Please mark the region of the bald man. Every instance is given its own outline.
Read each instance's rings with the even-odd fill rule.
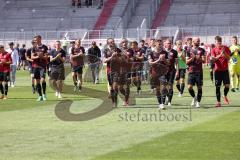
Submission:
[[[202,96],[203,77],[203,69],[202,65],[205,60],[205,50],[199,47],[200,45],[200,38],[196,37],[194,37],[193,40],[193,45],[191,49],[187,50],[187,53],[186,62],[188,66],[188,89],[190,94],[193,98],[191,105],[199,109]],[[195,96],[195,92],[193,88],[196,84],[197,88],[198,91],[197,96]]]

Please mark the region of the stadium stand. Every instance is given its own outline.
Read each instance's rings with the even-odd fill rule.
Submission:
[[[138,40],[153,37],[173,37],[176,39],[181,39],[188,36],[203,36],[207,42],[208,38],[212,39],[214,35],[220,34],[225,42],[225,36],[229,36],[239,32],[240,1],[236,0],[201,0],[203,1],[195,0],[190,1],[188,0],[104,0],[104,5],[101,9],[97,9],[98,5],[98,0],[93,0],[93,7],[88,8],[84,6],[80,8],[72,7],[71,0],[51,0],[53,1],[43,0],[36,1],[30,0],[0,0],[0,19],[2,23],[0,30],[0,41],[29,41],[34,35],[39,34],[46,40],[51,40],[62,39],[67,36],[70,39],[83,38],[87,43],[94,39],[99,39],[102,43],[106,38],[111,37],[118,39],[125,37]]]
[[[200,1],[192,0],[194,1],[178,0],[173,0],[173,2],[170,8],[170,10],[166,20],[164,24],[164,26],[183,26],[181,27],[190,26],[201,26],[232,25],[239,25],[239,18],[238,18],[240,14],[239,10],[240,6],[240,1],[236,0],[218,0],[204,1]],[[226,8],[230,8],[228,9],[226,11]]]
[[[53,1],[43,0],[34,1],[30,0],[11,0],[7,1],[0,1],[4,4],[0,5],[3,7],[0,19],[3,25],[1,27],[1,31],[41,31],[48,30],[46,31],[59,30],[67,30],[84,28],[93,29],[94,26],[99,14],[100,14],[101,10],[97,10],[97,4],[95,4],[95,7],[75,9],[73,9],[71,5],[71,1],[67,0],[51,0]]]
[[[158,27],[158,36],[165,36],[174,37],[177,39],[181,39],[190,36],[198,36],[210,43],[214,42],[214,35],[219,35],[223,36],[223,42],[229,42],[231,35],[238,34],[239,32],[239,27],[240,22],[239,18],[240,14],[239,7],[240,9],[240,1],[238,0],[201,0],[203,1],[195,0],[190,1],[186,0],[165,0],[159,11],[156,16],[159,20],[154,22],[152,28]]]

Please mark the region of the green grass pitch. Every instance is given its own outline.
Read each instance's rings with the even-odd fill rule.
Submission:
[[[139,97],[135,95],[136,89],[132,88],[132,96],[136,96],[136,105],[127,108],[121,107],[121,99],[119,103],[119,108],[112,110],[101,116],[93,117],[86,121],[78,121],[78,119],[65,121],[58,118],[55,113],[56,105],[61,102],[55,98],[53,89],[52,91],[49,86],[47,92],[48,101],[44,102],[36,102],[37,95],[31,94],[30,77],[27,71],[18,71],[17,76],[16,88],[9,88],[9,100],[0,100],[0,160],[116,160],[199,160],[240,160],[240,93],[229,93],[229,97],[231,104],[218,109],[214,108],[216,100],[215,95],[215,87],[209,79],[208,69],[205,69],[204,76],[204,83],[202,104],[202,108],[196,109],[189,107],[191,99],[186,89],[183,98],[177,97],[176,88],[173,100],[172,107],[159,113],[157,109],[157,102],[154,94],[150,95],[148,86],[144,85],[143,89],[147,95]],[[63,96],[63,100],[73,100],[70,109],[71,113],[76,114],[91,111],[97,108],[101,105],[107,108],[111,107],[108,99],[106,91],[107,87],[106,83],[95,85],[88,83],[84,83],[83,93],[77,94],[73,94],[71,84],[71,78],[69,75],[66,80],[66,85]],[[160,118],[155,116],[160,114],[167,116]],[[85,93],[91,91],[96,93]]]

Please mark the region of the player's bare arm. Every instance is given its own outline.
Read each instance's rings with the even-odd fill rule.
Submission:
[[[31,55],[31,59],[34,60],[39,59],[39,55],[35,53],[32,53]]]

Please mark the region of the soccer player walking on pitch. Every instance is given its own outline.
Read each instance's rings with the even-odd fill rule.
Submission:
[[[61,94],[63,86],[63,82],[65,79],[65,70],[64,65],[66,54],[65,50],[61,48],[61,43],[60,41],[56,41],[55,43],[55,47],[52,51],[51,49],[50,58],[50,63],[51,69],[50,78],[52,81],[53,86],[56,91],[55,96],[59,99],[63,98],[62,97]]]
[[[48,59],[48,49],[46,45],[42,44],[42,39],[40,35],[34,37],[34,41],[36,42],[36,46],[34,47],[32,51],[31,58],[34,61],[32,62],[33,68],[34,78],[36,81],[36,88],[39,95],[37,101],[45,101],[47,100],[46,93],[46,79],[45,81],[46,75],[46,70]]]
[[[33,61],[31,58],[31,55],[34,47],[36,47],[36,43],[33,39],[31,43],[32,45],[32,47],[28,49],[27,48],[26,55],[26,59],[28,62],[28,68],[31,78],[32,89],[32,93],[34,94],[36,90],[35,87],[34,76],[33,69],[32,65]]]
[[[121,68],[120,58],[121,56],[121,51],[120,49],[116,47],[114,40],[115,39],[110,38],[106,40],[108,45],[106,49],[105,47],[104,54],[104,58],[103,62],[106,63],[107,63],[107,76],[108,82],[110,89],[110,96],[112,100],[113,106],[113,107],[117,107],[118,87],[118,81]]]
[[[148,56],[151,52],[155,51],[155,39],[150,39],[149,47],[146,49],[146,54],[148,59]],[[154,87],[152,84],[153,84],[151,77],[152,77],[151,74],[151,67],[150,69],[151,65],[150,64],[149,69],[149,74],[150,88],[151,91],[149,92],[153,93],[155,88]]]
[[[80,93],[82,89],[82,85],[83,81],[82,78],[84,62],[85,50],[81,45],[81,40],[79,39],[75,41],[75,45],[72,49],[70,57],[70,59],[72,67],[72,75],[74,86],[74,92],[76,92],[78,88],[78,93],[79,91]]]
[[[225,87],[224,90],[224,102],[225,104],[229,104],[229,99],[228,101],[227,95],[229,91],[230,83],[229,72],[228,68],[228,64],[230,57],[231,52],[230,52],[229,48],[223,45],[222,44],[222,39],[220,36],[216,36],[215,39],[216,47],[212,50],[211,55],[211,59],[214,63],[215,64],[214,71],[215,80],[216,92],[217,102],[216,107],[221,107],[221,93],[220,91],[222,83],[223,83]]]
[[[229,63],[229,69],[231,77],[231,85],[232,87],[231,91],[233,92],[238,91],[240,91],[239,89],[240,83],[240,45],[238,44],[238,40],[236,36],[233,36],[232,39],[232,45],[230,47],[231,53],[231,57]]]
[[[205,50],[199,47],[200,43],[200,38],[195,37],[194,39],[193,37],[193,45],[191,49],[187,50],[187,55],[186,62],[188,66],[188,72],[189,70],[188,79],[188,90],[193,99],[191,105],[192,106],[194,106],[199,109],[202,96],[203,77],[203,67],[202,65],[204,61],[205,63]],[[193,89],[193,87],[196,83],[198,91],[197,96],[195,96],[195,92]]]
[[[125,100],[124,98],[123,106],[128,106],[129,104],[130,87],[131,81],[131,74],[132,63],[134,59],[133,58],[133,54],[134,54],[132,49],[128,48],[128,40],[126,39],[122,39],[121,44],[120,43],[123,56],[124,59],[125,57],[125,62],[124,60],[125,65],[123,64],[122,66],[124,71],[121,76],[122,76],[122,79],[125,80],[125,85],[123,82],[120,86],[120,92],[125,95]],[[125,79],[124,77],[125,75]]]
[[[10,66],[12,63],[12,61],[11,54],[5,51],[4,46],[0,45],[0,90],[2,95],[1,95],[0,99],[7,99],[8,91],[8,83],[10,79],[10,70],[11,72]]]
[[[141,93],[141,75],[143,67],[144,55],[145,54],[141,52],[143,51],[138,47],[138,43],[135,41],[134,40],[131,44],[131,48],[133,52],[133,57],[132,74],[132,82],[137,88],[137,94],[140,95]]]
[[[167,92],[167,79],[166,74],[167,76],[169,62],[168,58],[168,54],[163,48],[162,40],[156,40],[155,42],[156,46],[155,51],[152,51],[149,55],[149,63],[151,71],[151,86],[154,86],[156,89],[156,96],[159,104],[159,108],[160,110],[165,109],[164,105],[165,103]]]
[[[168,89],[167,99],[165,103],[166,105],[171,106],[171,102],[173,97],[173,86],[175,78],[176,72],[176,68],[178,71],[178,55],[177,51],[172,48],[172,43],[170,39],[166,39],[168,40],[165,40],[164,45],[164,50],[168,53],[169,65],[169,69],[167,75],[167,81],[168,85],[167,89]]]
[[[180,40],[179,39],[176,43],[176,47],[178,54],[178,69],[176,73],[176,83],[177,81],[176,88],[178,89],[179,93],[178,97],[182,97],[182,95],[184,91],[185,86],[185,82],[186,66],[187,68],[186,63],[186,55],[185,51],[182,46],[182,41]]]

